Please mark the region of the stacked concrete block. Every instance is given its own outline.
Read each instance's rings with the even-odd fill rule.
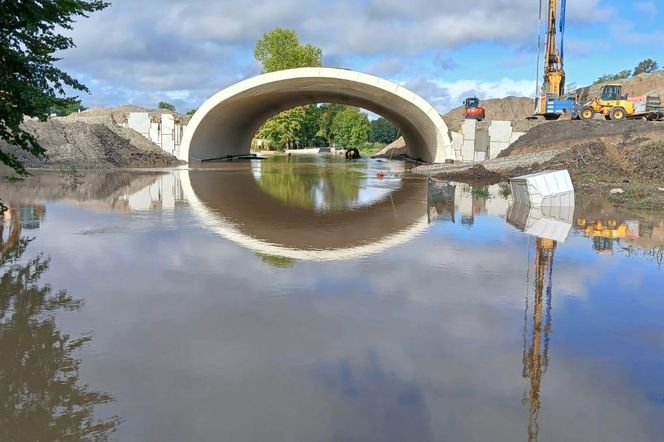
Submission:
[[[509,146],[512,134],[512,127],[510,121],[492,121],[489,130],[490,143],[489,150],[489,159],[496,158],[498,154]]]
[[[175,153],[175,120],[172,114],[161,114],[161,148],[165,151],[171,153]]]
[[[455,156],[455,160],[457,160],[457,161],[462,159],[462,148],[464,140],[464,137],[462,133],[452,131],[451,133],[452,137],[452,141],[454,149]]]
[[[161,143],[161,130],[160,125],[159,123],[151,122],[150,127],[149,139],[154,143],[158,145],[162,144]]]
[[[149,139],[150,128],[151,122],[148,112],[133,112],[129,113],[127,126],[132,129],[138,132],[145,137]]]
[[[464,120],[463,127],[463,142],[461,150],[461,160],[466,162],[470,162],[474,161],[475,155],[475,149],[476,127],[477,121],[472,119]]]
[[[490,142],[489,132],[485,129],[477,129],[475,136],[475,161],[483,161],[488,159],[488,153]]]
[[[526,134],[526,132],[512,132],[512,134],[510,138],[510,144],[514,143],[516,141],[522,136]]]

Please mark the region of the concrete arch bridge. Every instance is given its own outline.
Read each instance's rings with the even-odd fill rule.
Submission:
[[[436,109],[416,94],[399,85],[368,74],[337,68],[299,68],[260,75],[237,83],[212,96],[194,114],[184,133],[178,157],[188,162],[218,158],[230,155],[241,155],[249,153],[253,137],[262,124],[270,117],[282,111],[302,105],[318,103],[336,103],[352,105],[366,109],[383,116],[399,127],[406,143],[409,155],[427,162],[442,162],[455,157],[447,126]]]

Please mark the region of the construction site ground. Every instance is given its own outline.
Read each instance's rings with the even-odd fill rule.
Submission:
[[[412,172],[441,179],[476,184],[493,184],[513,177],[545,170],[568,169],[577,191],[582,193],[606,194],[615,205],[636,208],[660,208],[664,205],[664,184],[664,123],[636,121],[609,122],[604,121],[555,121],[536,126],[497,158],[483,162],[425,165],[414,168]]]

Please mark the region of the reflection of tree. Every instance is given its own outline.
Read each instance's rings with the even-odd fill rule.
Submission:
[[[118,418],[101,421],[94,417],[95,406],[110,403],[112,397],[105,393],[90,391],[79,379],[79,360],[72,354],[91,340],[88,335],[76,339],[56,328],[54,315],[56,311],[71,311],[80,308],[80,301],[74,299],[64,291],[53,293],[50,286],[39,284],[40,279],[49,266],[49,260],[40,255],[24,263],[18,263],[31,240],[21,238],[0,257],[0,321],[0,441],[107,441],[118,425]]]
[[[292,158],[288,161],[262,161],[261,166],[261,173],[258,182],[261,188],[267,193],[291,206],[329,210],[342,209],[358,201],[361,182],[363,176],[361,172],[348,167],[322,167],[305,165]]]
[[[271,255],[260,253],[256,253],[261,259],[264,262],[275,268],[291,268],[295,266],[296,260],[291,258],[273,255]]]

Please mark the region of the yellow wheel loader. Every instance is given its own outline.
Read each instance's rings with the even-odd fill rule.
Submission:
[[[615,120],[623,120],[632,116],[636,113],[635,103],[628,100],[627,97],[622,95],[622,84],[608,84],[601,87],[600,97],[594,99],[580,107],[579,114],[580,119],[585,120],[593,119],[595,115],[600,113],[604,115],[606,119]]]

